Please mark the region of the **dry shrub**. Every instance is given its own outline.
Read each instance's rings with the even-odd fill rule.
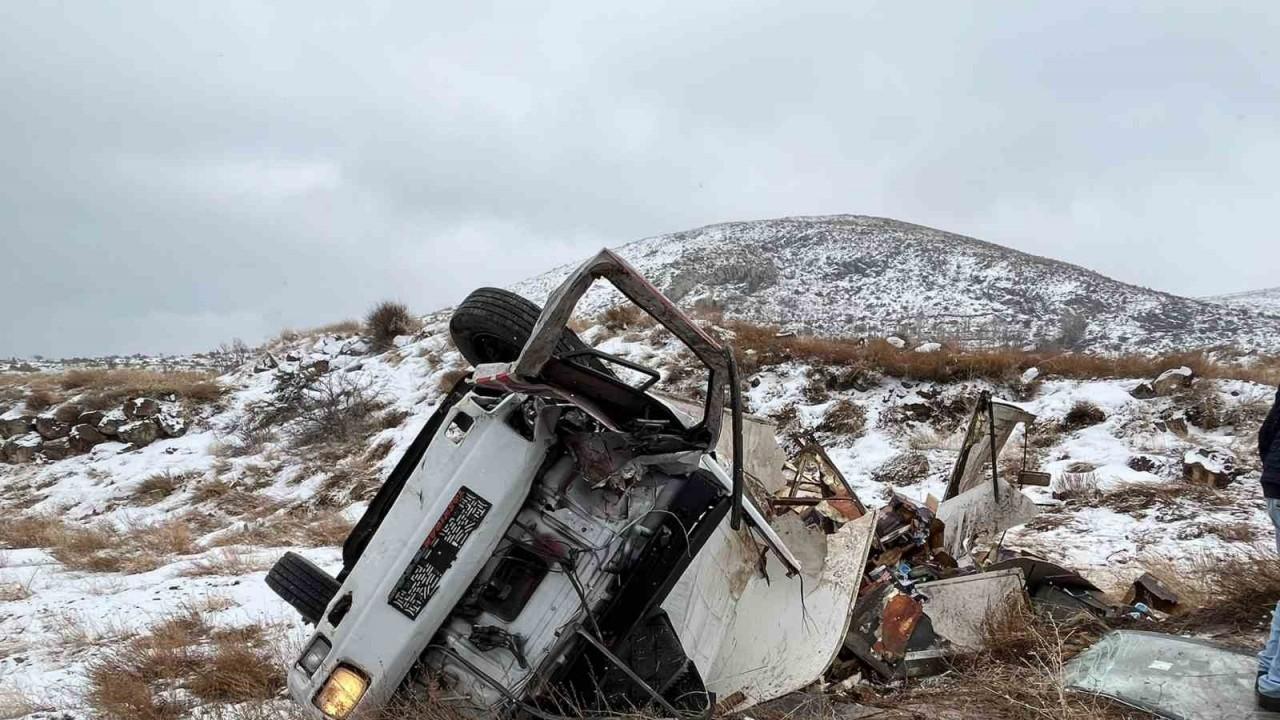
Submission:
[[[394,429],[400,427],[409,416],[409,411],[398,408],[392,408],[382,413],[378,419],[378,426],[384,429]]]
[[[1280,358],[1263,358],[1247,366],[1218,363],[1206,353],[1197,352],[1163,355],[1100,355],[1043,351],[1024,352],[1018,349],[964,350],[946,347],[935,353],[917,353],[908,348],[898,349],[883,340],[799,335],[778,337],[778,327],[735,322],[729,326],[735,334],[734,344],[739,353],[754,350],[754,361],[760,368],[796,361],[835,366],[850,366],[876,369],[891,377],[948,382],[984,379],[1005,383],[1015,380],[1027,369],[1037,366],[1043,375],[1080,379],[1154,377],[1171,367],[1188,366],[1200,377],[1245,380],[1271,385],[1280,384]]]
[[[49,529],[44,537],[49,553],[68,569],[93,572],[121,572],[130,574],[150,571],[165,565],[173,555],[189,554],[195,550],[194,539],[189,525],[184,520],[173,520],[165,523],[119,527],[114,525],[78,526],[62,523]]]
[[[191,501],[194,504],[200,504],[220,499],[225,497],[233,491],[233,486],[226,480],[220,478],[216,478],[200,484],[192,490]]]
[[[907,452],[895,455],[872,473],[872,480],[896,487],[903,487],[916,484],[927,478],[930,470],[930,465],[927,456],[920,452]]]
[[[225,389],[217,383],[213,373],[193,371],[160,371],[141,369],[71,369],[56,377],[59,386],[65,390],[74,390],[96,393],[96,404],[109,400],[112,405],[128,398],[146,396],[151,397],[171,395],[193,402],[202,403],[213,402],[221,397]]]
[[[38,413],[43,412],[59,402],[59,398],[52,392],[46,389],[37,387],[30,390],[27,394],[24,402],[25,406],[28,411]]]
[[[452,390],[455,384],[461,379],[469,375],[470,371],[464,368],[454,368],[446,371],[442,373],[437,383],[437,389],[442,393],[446,393]]]
[[[1168,484],[1133,482],[1118,485],[1102,493],[1093,501],[1096,506],[1108,508],[1116,512],[1139,516],[1147,511],[1156,510],[1167,511],[1176,510],[1182,512],[1180,517],[1169,516],[1164,519],[1172,520],[1200,517],[1206,509],[1232,507],[1238,502],[1233,498],[1210,487],[1186,483],[1172,483]]]
[[[874,704],[911,713],[904,717],[981,717],[985,720],[1120,720],[1150,718],[1150,714],[1130,709],[1110,700],[1070,690],[1064,684],[1064,665],[1071,657],[1095,642],[1106,628],[1086,615],[1065,624],[1035,615],[1020,604],[991,614],[984,626],[984,648],[975,655],[957,660],[951,673],[930,684],[904,690]]]
[[[1185,400],[1188,404],[1185,410],[1185,416],[1188,422],[1205,430],[1215,430],[1231,423],[1230,414],[1219,392],[1211,381],[1201,380],[1193,385]]]
[[[1091,504],[1097,501],[1102,495],[1096,474],[1092,472],[1063,472],[1053,486],[1053,498],[1070,503]]]
[[[131,497],[135,502],[146,505],[154,504],[168,498],[189,481],[199,476],[199,473],[175,473],[169,470],[154,474],[143,479],[134,490]]]
[[[1153,573],[1169,583],[1184,605],[1190,607],[1170,621],[1174,625],[1173,632],[1199,632],[1211,629],[1230,628],[1238,632],[1264,630],[1269,627],[1271,613],[1280,597],[1280,565],[1273,548],[1254,546],[1217,556],[1204,555],[1171,571],[1156,564]]]
[[[225,577],[240,576],[268,569],[268,563],[233,547],[220,549],[204,557],[193,562],[182,570],[181,574],[188,577],[225,576]]]
[[[77,423],[80,415],[84,412],[84,408],[77,404],[73,403],[67,403],[57,407],[53,413],[54,418],[65,423],[73,425]]]
[[[1095,404],[1087,400],[1077,400],[1063,418],[1062,427],[1065,431],[1072,431],[1100,424],[1107,419],[1106,413]]]
[[[252,440],[281,426],[297,448],[320,445],[346,445],[361,444],[377,427],[378,414],[385,406],[385,401],[376,393],[368,382],[363,382],[348,373],[335,372],[322,374],[309,370],[293,372],[277,372],[270,398],[247,406],[243,425],[235,430],[244,439],[237,453]]]
[[[34,574],[23,581],[4,582],[0,583],[0,602],[14,602],[24,600],[29,598],[33,595],[32,586],[34,579]]]
[[[383,350],[390,348],[396,336],[409,335],[420,329],[420,324],[411,314],[405,304],[384,300],[369,311],[365,321],[365,329],[376,349]]]
[[[13,549],[40,548],[48,547],[54,544],[54,540],[63,529],[63,522],[57,518],[45,515],[31,515],[27,516],[16,516],[0,517],[0,542],[4,547]]]
[[[816,429],[820,431],[855,438],[861,436],[865,430],[866,424],[866,410],[861,406],[848,399],[842,398],[833,403],[824,414],[823,419],[818,425]]]
[[[275,547],[294,546],[323,547],[341,545],[350,532],[353,525],[335,510],[296,508],[281,512],[260,520],[246,523],[243,527],[223,534],[212,543],[216,546],[251,545]]]
[[[46,700],[40,700],[28,693],[9,689],[11,690],[0,690],[0,720],[16,720],[33,716],[39,713],[53,713],[57,708]]]
[[[601,315],[599,323],[609,330],[616,332],[652,327],[656,322],[646,312],[636,305],[625,303],[608,309]]]
[[[196,703],[243,703],[267,700],[276,696],[284,687],[283,669],[268,650],[260,629],[241,631],[221,631],[210,628],[194,609],[189,608],[164,620],[151,628],[149,632],[116,645],[90,663],[88,701],[96,716],[110,720],[174,720],[185,715]]]

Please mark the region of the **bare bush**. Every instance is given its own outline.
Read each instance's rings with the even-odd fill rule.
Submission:
[[[242,338],[233,338],[230,342],[220,344],[216,351],[221,358],[220,369],[227,372],[237,369],[246,364],[253,357],[253,350]]]
[[[60,400],[54,393],[46,389],[37,387],[30,390],[27,394],[25,400],[25,406],[28,411],[37,413],[44,412]]]
[[[373,390],[369,382],[359,380],[347,373],[319,373],[313,370],[299,370],[291,372],[277,372],[273,389],[269,399],[251,405],[248,409],[246,422],[236,432],[240,436],[248,439],[277,427],[284,430],[296,446],[303,447],[324,444],[342,444],[365,439],[378,424],[379,414],[386,404]]]
[[[1093,402],[1086,400],[1077,400],[1063,418],[1062,428],[1066,431],[1072,431],[1100,424],[1107,419],[1106,413]]]
[[[386,349],[392,346],[395,337],[415,333],[421,326],[403,303],[384,301],[374,307],[366,316],[365,329],[377,349]]]
[[[833,403],[827,410],[817,427],[818,431],[841,435],[851,438],[859,437],[864,433],[866,425],[866,410],[860,405],[846,398],[841,398]]]

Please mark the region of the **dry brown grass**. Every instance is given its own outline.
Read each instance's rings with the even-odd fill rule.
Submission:
[[[1107,419],[1106,413],[1094,403],[1086,400],[1077,400],[1063,417],[1062,428],[1066,431],[1072,431],[1100,424]]]
[[[1148,558],[1143,565],[1178,594],[1184,610],[1169,621],[1171,632],[1200,632],[1225,629],[1233,631],[1260,631],[1269,627],[1271,613],[1280,597],[1280,561],[1271,547],[1253,546],[1220,555],[1206,555],[1176,566],[1161,558]]]
[[[181,574],[187,577],[233,576],[241,576],[268,569],[270,563],[233,547],[224,547],[204,557],[193,562],[182,570]]]
[[[1201,377],[1247,380],[1272,385],[1280,383],[1280,358],[1264,358],[1247,367],[1216,362],[1203,352],[1195,352],[1153,356],[1128,355],[1114,356],[1043,351],[1026,352],[1016,349],[962,350],[948,346],[935,353],[917,353],[909,349],[898,349],[880,339],[871,339],[862,344],[858,339],[800,335],[777,338],[778,327],[736,322],[729,325],[736,336],[733,343],[746,373],[754,368],[771,366],[793,361],[877,370],[893,377],[924,381],[953,382],[985,379],[1000,382],[1014,382],[1027,368],[1036,367],[1045,375],[1082,379],[1154,377],[1171,367],[1189,366]]]
[[[24,580],[20,580],[0,583],[0,602],[15,602],[28,599],[32,596],[33,592],[32,588],[35,578],[34,574]]]
[[[273,547],[297,546],[316,547],[341,545],[353,526],[335,509],[313,509],[298,507],[269,516],[260,520],[246,522],[242,527],[223,534],[214,541],[213,545],[220,547],[239,545],[251,545]]]
[[[609,330],[615,332],[653,327],[656,323],[653,318],[636,305],[626,303],[608,309],[599,317],[599,323]]]
[[[0,544],[7,548],[18,549],[50,547],[63,528],[63,522],[58,518],[46,515],[30,515],[28,516],[9,516],[0,518]]]
[[[96,716],[109,720],[176,720],[196,704],[261,702],[276,697],[284,685],[283,665],[269,651],[261,628],[216,630],[208,626],[194,609],[186,609],[154,625],[147,633],[116,645],[95,659],[88,668],[90,688],[87,699]]]
[[[50,516],[26,516],[0,520],[0,543],[9,548],[46,548],[53,557],[69,569],[82,571],[138,573],[155,569],[165,564],[175,555],[189,554],[196,549],[190,524],[180,519],[158,524],[119,526],[103,523],[95,525],[76,525]]]
[[[143,479],[133,491],[131,498],[136,503],[147,505],[155,504],[169,497],[189,482],[200,476],[200,472],[177,473],[167,470],[149,476]]]
[[[29,391],[26,396],[24,403],[27,410],[31,412],[38,413],[43,412],[61,400],[60,398],[51,391],[44,388],[36,387]]]
[[[421,329],[421,323],[413,317],[406,305],[397,302],[383,301],[370,310],[365,319],[365,329],[376,349],[384,350],[391,347],[396,336],[410,335]]]
[[[172,395],[194,402],[212,402],[221,397],[225,389],[216,382],[214,373],[191,371],[177,371],[167,372],[139,369],[73,369],[60,374],[55,378],[62,390],[104,393],[114,396],[121,400],[131,397]]]
[[[880,702],[871,703],[889,709],[909,711],[908,717],[957,717],[996,720],[1132,720],[1152,718],[1149,713],[1133,710],[1112,701],[1068,690],[1063,681],[1063,667],[1070,658],[1097,640],[1107,628],[1091,618],[1083,617],[1069,623],[1060,623],[1035,615],[1020,604],[993,614],[984,626],[985,648],[974,655],[957,660],[951,673],[935,682],[901,691]]]
[[[842,435],[850,439],[859,437],[864,433],[866,426],[866,410],[860,405],[848,399],[842,398],[835,401],[826,411],[821,422],[816,426],[817,431]]]

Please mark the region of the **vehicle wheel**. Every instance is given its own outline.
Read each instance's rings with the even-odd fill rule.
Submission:
[[[341,587],[338,581],[307,559],[293,552],[287,552],[271,569],[266,578],[267,585],[278,595],[298,611],[306,622],[315,625],[323,616],[326,609]]]
[[[471,293],[454,311],[450,320],[450,333],[454,343],[464,357],[474,366],[487,363],[515,361],[532,333],[541,311],[538,305],[512,292],[497,288],[480,288]],[[553,352],[561,354],[587,348],[586,344],[566,327]]]

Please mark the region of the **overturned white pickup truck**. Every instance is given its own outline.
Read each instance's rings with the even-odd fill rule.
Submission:
[[[456,385],[397,465],[343,546],[343,568],[336,579],[291,552],[268,575],[268,584],[316,629],[287,675],[291,695],[312,717],[342,720],[400,703],[441,702],[466,715],[542,717],[651,706],[672,715],[739,708],[796,690],[818,678],[842,645],[867,551],[851,547],[871,537],[857,522],[830,536],[806,536],[804,552],[793,552],[744,493],[742,414],[734,358],[619,257],[606,249],[583,265],[551,296],[545,311],[505,290],[479,289],[457,308],[450,323],[454,342],[476,369]],[[596,279],[605,278],[688,347],[708,371],[705,404],[696,418],[652,391],[658,372],[585,346],[566,326],[577,300]],[[719,444],[723,422],[733,441]]]

